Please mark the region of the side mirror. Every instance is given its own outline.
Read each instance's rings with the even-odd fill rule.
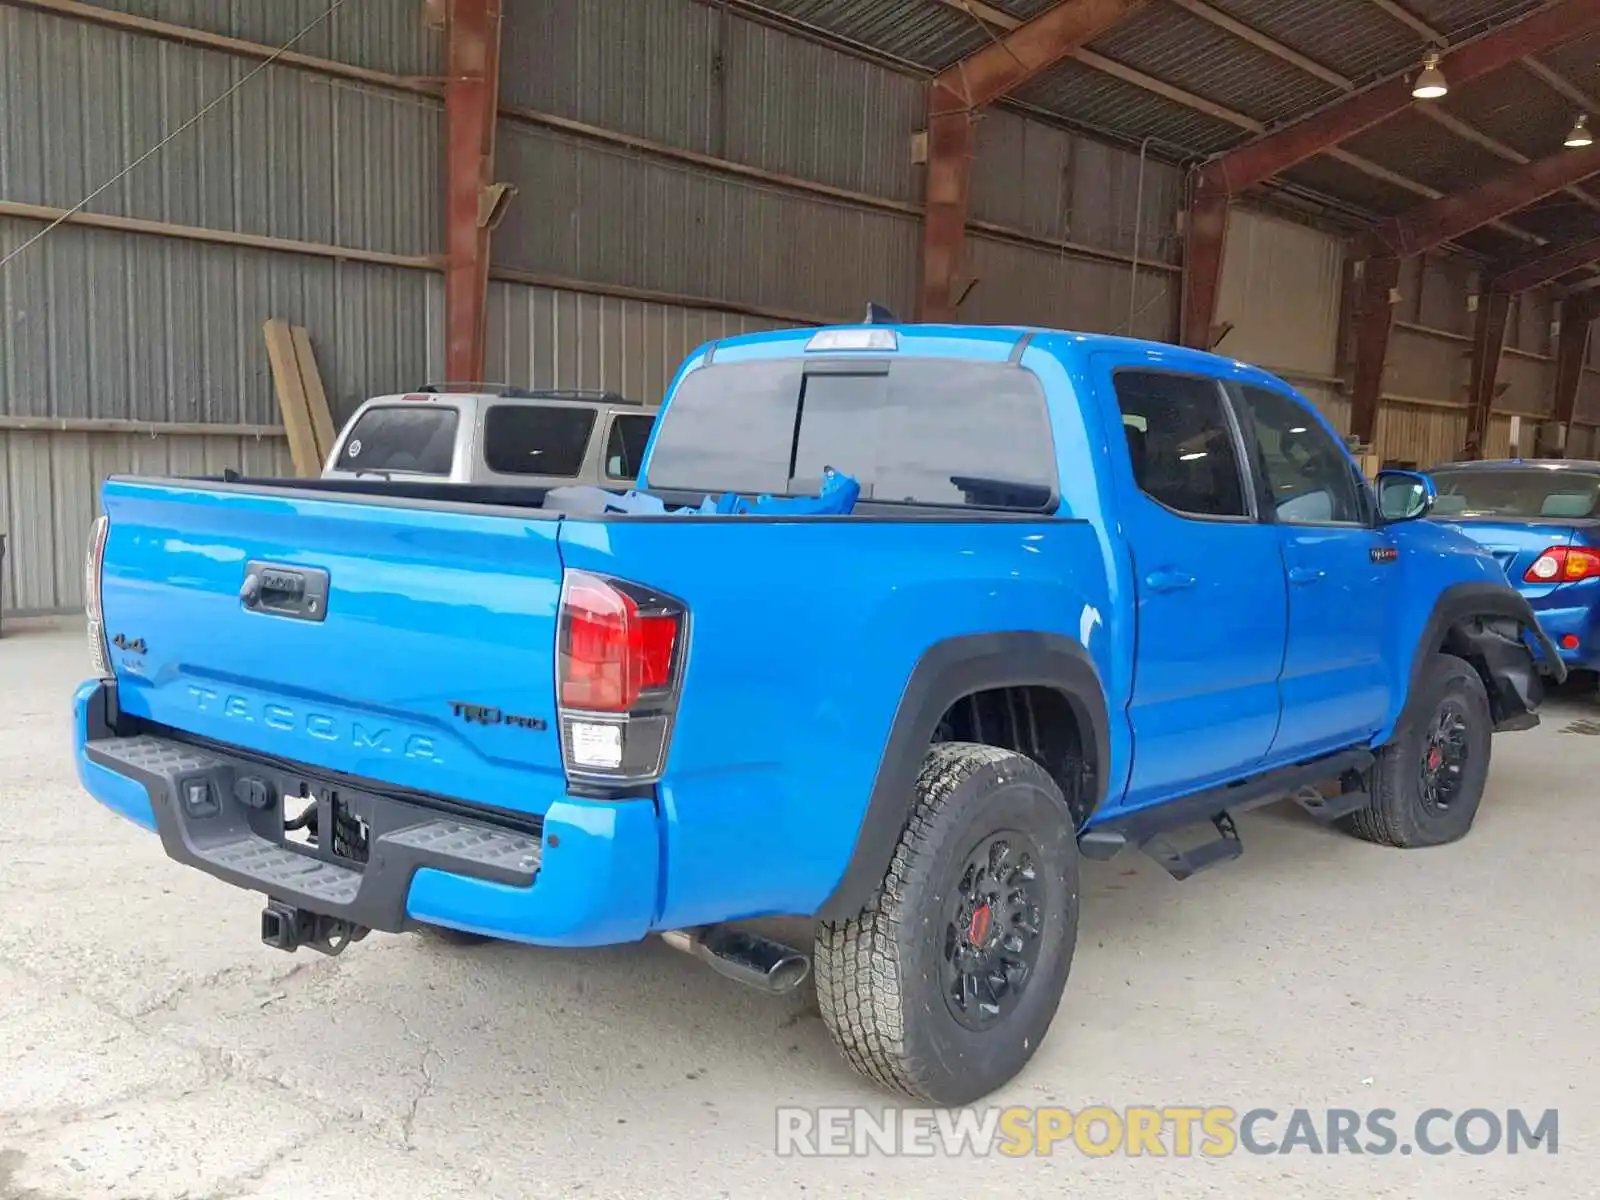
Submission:
[[[1393,469],[1379,471],[1376,478],[1381,518],[1385,524],[1419,519],[1427,516],[1432,509],[1437,498],[1436,488],[1430,477],[1419,472]]]

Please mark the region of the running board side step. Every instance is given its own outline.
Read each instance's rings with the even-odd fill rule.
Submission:
[[[1366,776],[1375,759],[1369,750],[1342,751],[1229,785],[1107,818],[1079,834],[1080,853],[1091,859],[1107,860],[1131,845],[1143,850],[1180,882],[1203,870],[1238,858],[1243,850],[1233,815],[1291,798],[1320,822],[1333,822],[1367,806]],[[1196,846],[1181,848],[1169,836],[1181,829],[1209,824],[1216,835]],[[1340,791],[1332,796],[1324,794],[1318,784],[1337,779]]]

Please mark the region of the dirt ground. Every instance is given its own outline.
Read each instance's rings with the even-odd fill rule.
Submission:
[[[337,959],[273,952],[258,942],[260,899],[168,862],[154,838],[100,808],[78,787],[70,758],[67,702],[87,663],[79,628],[8,625],[0,647],[0,1089],[0,1200],[118,1197],[680,1197],[979,1196],[1452,1198],[1595,1195],[1600,1104],[1600,874],[1593,859],[1600,755],[1600,700],[1570,696],[1548,706],[1541,729],[1497,738],[1490,790],[1472,837],[1454,847],[1411,853],[1374,848],[1318,826],[1291,807],[1242,819],[1243,859],[1179,885],[1141,857],[1087,865],[1081,940],[1065,1004],[1033,1064],[996,1105],[1306,1108],[1393,1109],[1402,1138],[1425,1109],[1559,1110],[1557,1151],[1337,1154],[1092,1157],[1069,1145],[1029,1157],[779,1157],[777,1107],[884,1106],[886,1097],[849,1073],[806,994],[776,1000],[738,988],[657,942],[593,953],[441,945],[423,937],[374,935]]]

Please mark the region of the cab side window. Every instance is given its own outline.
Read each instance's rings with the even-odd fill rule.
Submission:
[[[1258,466],[1279,523],[1294,525],[1365,524],[1367,512],[1350,458],[1306,408],[1291,398],[1271,390],[1244,385],[1238,390],[1242,400],[1242,416],[1251,426],[1257,445]]]
[[[1247,518],[1251,515],[1241,471],[1236,438],[1225,410],[1221,388],[1214,379],[1153,371],[1117,370],[1113,378],[1134,475],[1139,488],[1153,500],[1180,515],[1201,518]]]

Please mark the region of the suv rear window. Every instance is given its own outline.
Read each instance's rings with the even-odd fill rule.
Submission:
[[[649,474],[650,486],[673,491],[816,494],[824,467],[830,466],[860,480],[863,498],[879,502],[1042,511],[1052,506],[1057,492],[1054,449],[1044,394],[1033,374],[1017,366],[946,359],[906,359],[889,361],[788,360],[714,365],[693,371],[679,387],[656,439]]]
[[[594,409],[580,406],[528,405],[501,404],[490,407],[485,420],[484,457],[489,470],[500,474],[575,477],[580,473],[597,414]]]
[[[359,418],[343,445],[335,470],[359,472],[390,472],[448,476],[451,472],[459,413],[454,406],[415,402],[407,405],[386,405],[370,408]]]

